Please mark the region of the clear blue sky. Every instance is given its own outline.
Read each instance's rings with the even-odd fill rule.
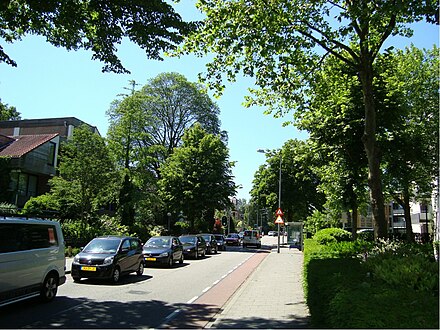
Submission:
[[[17,62],[18,68],[13,68],[1,62],[0,67],[0,97],[3,103],[16,107],[23,119],[66,117],[75,117],[97,127],[102,135],[107,135],[108,119],[105,114],[113,100],[118,98],[118,94],[128,92],[123,88],[129,86],[129,80],[135,80],[142,87],[150,79],[163,72],[180,72],[190,81],[197,82],[197,74],[204,71],[206,60],[190,56],[179,58],[168,58],[161,62],[148,60],[140,48],[128,42],[123,43],[119,48],[118,54],[124,66],[131,71],[131,75],[125,75],[101,72],[102,63],[91,60],[92,53],[84,51],[68,52],[61,48],[57,48],[45,42],[43,38],[30,36],[13,44],[6,44],[0,39],[0,45],[4,47],[7,54]],[[265,155],[257,153],[257,149],[279,149],[287,140],[292,138],[305,139],[308,134],[299,131],[292,126],[282,127],[282,123],[291,117],[276,119],[263,114],[264,109],[258,108],[245,109],[242,105],[248,87],[252,86],[252,80],[242,78],[232,85],[228,85],[224,95],[216,101],[221,111],[220,119],[222,124],[222,129],[227,131],[229,135],[230,160],[237,162],[233,172],[236,184],[243,185],[238,191],[238,197],[248,199],[254,173],[265,160]],[[396,38],[387,43],[402,48],[411,42],[420,48],[431,48],[434,43],[439,44],[439,31],[437,26],[417,23],[414,37],[410,40],[403,38]],[[176,7],[185,19],[194,19],[200,16],[194,6],[195,0],[180,1]]]

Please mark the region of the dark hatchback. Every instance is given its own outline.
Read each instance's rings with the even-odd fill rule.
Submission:
[[[218,250],[226,251],[226,243],[224,235],[218,234],[216,234],[214,235],[217,242]]]
[[[108,236],[95,238],[88,243],[81,252],[75,256],[72,264],[71,273],[72,278],[76,282],[83,278],[89,278],[110,279],[113,283],[117,283],[122,275],[136,272],[137,275],[142,276],[144,269],[144,265],[141,242],[138,238],[122,236]]]
[[[182,242],[183,246],[183,251],[186,258],[190,257],[193,258],[197,259],[200,257],[204,257],[206,254],[206,243],[202,236],[196,235],[184,235],[179,237],[179,240]]]
[[[217,241],[214,235],[212,234],[208,234],[202,233],[204,234],[200,234],[204,239],[206,243],[206,253],[209,254],[217,254],[218,250]]]
[[[172,267],[174,263],[178,261],[181,265],[184,261],[183,246],[179,239],[177,237],[169,236],[156,236],[151,238],[144,244],[143,248],[144,264],[147,265],[159,265],[157,264],[167,265],[168,267]]]

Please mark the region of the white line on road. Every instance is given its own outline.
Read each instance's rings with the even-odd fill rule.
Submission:
[[[209,287],[205,288],[202,292],[202,293],[206,293],[207,291],[211,289],[211,287]]]
[[[200,297],[198,296],[196,296],[194,297],[187,302],[187,304],[191,304],[192,303]]]
[[[215,280],[217,281],[213,282],[213,286],[214,286],[220,282],[220,280]]]

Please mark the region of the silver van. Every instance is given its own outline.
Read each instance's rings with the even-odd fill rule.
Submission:
[[[0,306],[38,296],[44,301],[51,301],[57,294],[58,286],[64,284],[66,280],[65,271],[65,248],[64,239],[59,222],[47,220],[26,219],[6,217],[0,219]]]
[[[261,248],[261,236],[259,231],[257,230],[245,230],[243,236],[242,244],[243,248],[244,248],[250,245],[252,246],[256,246],[257,248]]]

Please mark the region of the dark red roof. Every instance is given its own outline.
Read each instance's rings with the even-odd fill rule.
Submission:
[[[26,154],[45,143],[51,140],[59,134],[55,133],[53,134],[30,135],[12,136],[8,136],[16,141],[14,141],[0,151],[0,156],[8,156],[14,158],[18,158]]]

